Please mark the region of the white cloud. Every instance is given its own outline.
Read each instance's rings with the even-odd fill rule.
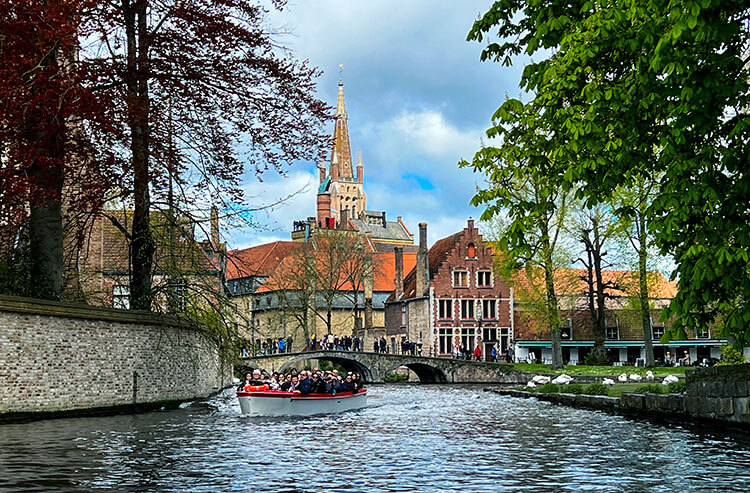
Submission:
[[[479,147],[481,135],[481,131],[467,130],[460,130],[447,122],[444,116],[441,112],[433,110],[426,110],[418,112],[404,112],[393,120],[384,125],[384,129],[400,136],[402,140],[410,142],[416,150],[428,156],[449,158],[455,162],[462,158],[467,158],[474,154]]]

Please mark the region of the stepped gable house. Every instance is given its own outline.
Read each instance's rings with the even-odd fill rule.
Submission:
[[[493,274],[493,259],[491,249],[485,245],[471,218],[464,230],[439,240],[427,251],[427,224],[421,223],[419,227],[419,249],[416,267],[399,283],[402,274],[396,271],[396,290],[386,303],[386,332],[391,344],[395,347],[403,340],[422,343],[424,355],[450,356],[461,344],[471,352],[478,345],[486,359],[494,346],[499,353],[506,350],[513,340],[512,289]]]

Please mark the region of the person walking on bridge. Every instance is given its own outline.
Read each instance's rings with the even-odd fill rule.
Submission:
[[[475,348],[474,353],[474,355],[476,359],[476,361],[481,361],[482,351],[481,353],[481,349],[478,344]]]

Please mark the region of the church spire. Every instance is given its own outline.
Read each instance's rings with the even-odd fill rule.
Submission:
[[[338,85],[338,92],[337,107],[335,117],[335,125],[333,137],[333,148],[331,156],[331,164],[333,164],[334,155],[338,156],[339,173],[342,178],[353,178],[351,150],[348,132],[347,115],[345,107],[343,88],[343,79],[341,74],[343,66],[340,64],[340,77]]]

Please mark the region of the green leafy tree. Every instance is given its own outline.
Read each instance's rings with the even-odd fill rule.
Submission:
[[[672,337],[685,338],[689,329],[699,329],[716,320],[725,336],[735,335],[738,345],[750,345],[750,225],[747,220],[750,177],[748,165],[750,146],[750,65],[748,55],[750,9],[746,2],[713,0],[671,0],[553,1],[504,0],[496,2],[473,26],[468,39],[480,41],[494,31],[502,41],[488,43],[481,58],[510,64],[514,56],[524,53],[538,60],[526,65],[520,86],[535,96],[527,106],[544,125],[528,131],[555,132],[551,157],[556,166],[544,171],[551,184],[577,190],[588,205],[608,200],[619,185],[628,185],[641,176],[661,176],[660,189],[643,214],[657,248],[675,258],[679,290],[664,317],[677,316],[669,332]],[[501,116],[500,124],[521,126],[515,115]]]
[[[535,131],[539,122],[531,106],[526,106],[515,100],[507,100],[496,113],[493,120],[515,119],[519,125],[507,127],[497,124],[487,131],[488,137],[502,139],[499,147],[485,147],[478,151],[471,162],[461,161],[460,166],[469,167],[488,176],[488,187],[478,189],[472,200],[473,205],[486,207],[481,218],[487,222],[497,215],[507,215],[507,226],[499,238],[499,246],[506,260],[501,269],[507,275],[524,267],[530,286],[541,286],[543,322],[550,331],[552,350],[552,369],[563,368],[560,332],[561,323],[555,272],[560,265],[558,258],[569,194],[558,187],[554,187],[548,178],[547,170],[554,165],[552,157],[554,139],[542,131]]]

